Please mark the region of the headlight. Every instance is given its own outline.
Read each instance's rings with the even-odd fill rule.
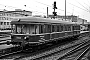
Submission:
[[[24,37],[25,40],[27,37]]]
[[[29,40],[29,36],[27,36],[23,38],[26,40]]]

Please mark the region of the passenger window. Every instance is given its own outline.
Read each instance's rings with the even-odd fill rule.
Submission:
[[[71,26],[69,24],[68,31],[71,31]]]
[[[43,33],[43,25],[41,25],[41,33]]]
[[[61,25],[59,25],[59,32],[63,31],[61,29]]]
[[[3,22],[1,22],[1,25],[3,25]]]
[[[54,32],[57,32],[57,25],[55,25],[54,28]]]
[[[7,22],[7,25],[9,25],[9,22]]]
[[[47,28],[48,33],[51,33],[51,27],[52,26],[48,25],[48,30]]]
[[[61,31],[64,31],[63,24],[61,27]]]
[[[49,30],[48,25],[44,25],[44,33],[48,33]]]
[[[4,22],[4,25],[6,25],[6,22]]]
[[[59,25],[57,25],[57,32],[59,32]]]
[[[52,25],[52,32],[56,31],[54,29],[54,25]]]

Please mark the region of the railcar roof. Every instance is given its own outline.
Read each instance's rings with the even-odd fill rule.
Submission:
[[[11,24],[27,24],[35,22],[38,23],[57,23],[70,24],[78,24],[78,23],[66,21],[64,21],[56,19],[45,18],[37,17],[21,17],[17,18],[13,18],[15,19],[12,21],[11,20]]]

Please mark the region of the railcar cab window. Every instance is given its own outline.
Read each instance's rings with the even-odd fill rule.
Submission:
[[[12,33],[16,33],[16,29],[15,28],[16,26],[15,25],[11,25],[11,31]]]
[[[16,24],[15,27],[15,32],[13,33],[22,34],[35,34],[39,33],[39,29],[38,25],[32,24],[26,24],[22,25],[20,24]]]

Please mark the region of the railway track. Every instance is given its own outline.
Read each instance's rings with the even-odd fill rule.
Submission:
[[[21,59],[22,60],[24,57],[24,60],[27,56],[27,59],[34,59],[32,60],[37,59],[41,59],[51,55],[55,53],[59,53],[58,52],[66,50],[71,49],[73,48],[74,50],[74,47],[78,46],[79,44],[82,45],[83,45],[87,42],[89,41],[87,40],[82,41],[82,42],[78,40],[78,43],[77,42],[73,44],[71,41],[71,44],[69,44],[65,46],[65,45],[61,47],[60,46],[56,48],[52,47],[43,49],[42,50],[38,50],[34,52],[29,52],[29,54],[25,53],[21,52],[23,53],[17,53],[19,52],[13,53],[8,54],[1,56],[0,57],[4,58],[3,57],[7,56],[7,60],[8,58],[11,59],[16,59],[14,60]],[[52,49],[53,48],[55,49]],[[47,50],[49,51],[46,51]],[[37,51],[38,51],[38,52],[37,53]]]
[[[82,59],[85,54],[86,54],[86,51],[87,53],[89,49],[90,51],[90,46],[88,46],[81,54],[77,56],[74,60],[78,60]]]
[[[34,52],[29,52],[29,54],[25,53],[23,53],[21,49],[14,48],[11,50],[8,49],[7,52],[8,50],[12,52],[7,53],[4,53],[0,55],[1,60],[2,59],[4,58],[9,59],[7,58],[12,59],[22,59],[27,57],[27,60],[29,55],[29,59],[41,59],[46,56],[46,57],[51,55],[55,53],[59,53],[57,52],[62,51],[70,48],[71,50],[73,46],[74,49],[74,46],[78,46],[79,44],[81,45],[89,41],[87,40],[90,38],[87,37],[85,41],[85,37],[84,40],[80,39],[83,41],[78,40],[78,43],[74,41],[75,42],[72,42],[69,44],[65,46],[65,45],[61,47],[60,46],[54,49],[51,49],[54,47],[48,48],[47,47],[48,52],[47,50],[46,52],[46,48],[41,50],[38,50]],[[33,50],[31,49],[29,49],[29,50]],[[4,50],[3,52],[5,52]],[[74,43],[74,44],[73,45],[73,43]],[[81,43],[82,44],[80,44],[80,43]],[[14,52],[14,50],[15,50],[15,51]],[[17,51],[16,52],[16,50],[17,50]],[[38,51],[38,52],[37,53],[37,51]],[[40,54],[40,55],[39,56],[39,54]],[[37,57],[38,56],[40,57]],[[27,49],[27,50],[28,50],[28,49]]]
[[[82,59],[87,60],[85,58],[87,57],[85,55],[89,52],[90,48],[90,46],[88,46],[86,47],[75,53],[74,53],[71,55],[61,60],[84,60]]]
[[[9,42],[12,40],[10,39],[6,39],[4,40],[0,40],[0,45],[7,44],[7,40]]]
[[[0,58],[1,60],[3,56],[3,58],[6,56],[12,55],[18,53],[22,52],[22,51],[19,47],[18,45],[17,47],[13,47],[0,50]]]
[[[88,46],[75,52],[69,55],[62,58],[63,57],[61,57],[56,60],[82,60],[84,55],[90,50],[90,46]]]
[[[85,48],[86,46],[90,45],[89,43],[87,44],[87,43],[82,43],[82,44],[76,46],[69,47],[64,49],[60,49],[59,47],[58,50],[56,49],[52,51],[51,49],[50,51],[47,52],[44,52],[44,53],[39,52],[40,54],[36,54],[36,55],[30,55],[28,58],[24,58],[24,59],[28,59],[28,60],[44,60],[45,59],[45,60],[48,60],[48,59],[45,59],[46,57],[49,57],[56,54],[61,54],[61,55],[60,55],[57,58],[60,60],[70,54],[73,53],[83,48]],[[68,51],[67,52],[62,54],[62,52]],[[69,52],[68,49],[69,49]],[[58,58],[59,57],[59,58]]]
[[[8,42],[6,41],[11,41],[11,37],[7,34],[8,35],[4,35],[0,36],[0,45],[5,44]]]
[[[56,60],[64,60],[62,59],[66,60],[63,58],[65,58],[70,55],[72,55],[72,57],[74,53],[75,54],[77,53],[76,57],[75,55],[74,58],[70,57],[73,59],[71,60],[80,60],[84,53],[89,50],[90,46],[89,47],[90,44],[86,44],[86,45],[80,47],[76,47],[73,49],[69,51],[64,54],[62,54],[64,55],[60,57]],[[82,52],[78,54],[77,52],[79,52],[77,51]],[[65,59],[68,60],[68,59],[69,58]]]
[[[0,38],[10,37],[10,34],[0,34]]]
[[[0,40],[0,44],[1,43],[5,41],[10,41],[12,39],[6,39],[4,40]]]

